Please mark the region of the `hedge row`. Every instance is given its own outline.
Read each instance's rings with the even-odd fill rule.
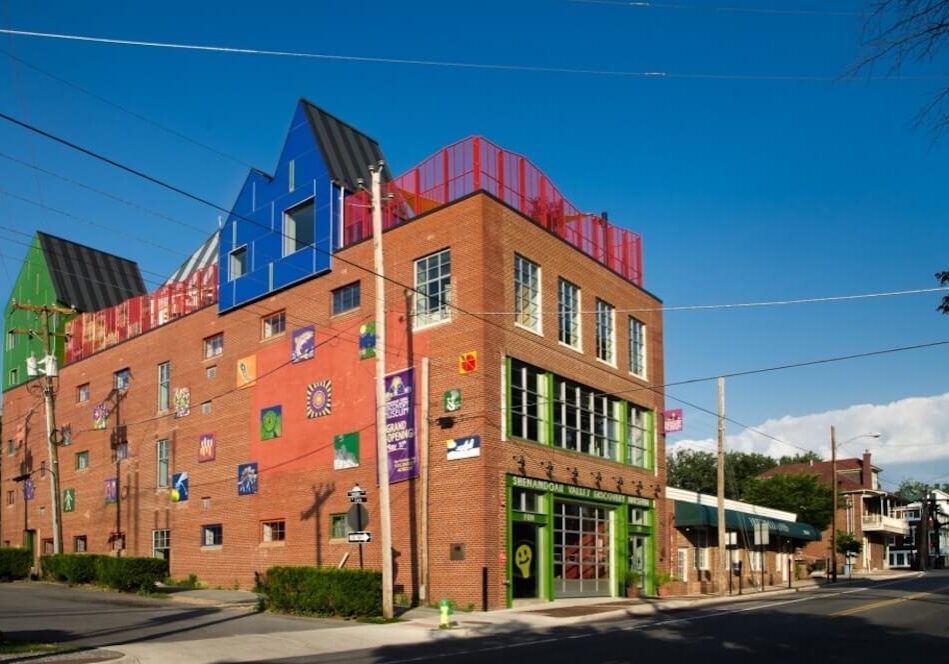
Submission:
[[[154,589],[156,583],[164,579],[168,573],[167,561],[155,558],[133,557],[118,557],[90,554],[57,554],[41,556],[41,564],[44,574],[48,578],[73,584],[80,583],[95,583],[124,592],[134,592]]]
[[[278,611],[303,615],[354,617],[369,617],[381,615],[382,587],[381,572],[373,570],[352,570],[332,568],[279,566],[268,569],[262,588],[267,598],[268,608]]]
[[[32,563],[32,553],[29,549],[6,547],[0,547],[0,580],[14,580],[26,578],[29,576]]]

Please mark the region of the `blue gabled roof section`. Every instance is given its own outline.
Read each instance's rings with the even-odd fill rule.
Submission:
[[[255,169],[250,171],[221,231],[219,250],[219,312],[228,311],[330,270],[332,253],[339,245],[342,211],[341,198],[355,189],[358,177],[370,181],[369,166],[383,159],[378,143],[349,125],[304,100],[299,100],[274,173],[270,176]]]

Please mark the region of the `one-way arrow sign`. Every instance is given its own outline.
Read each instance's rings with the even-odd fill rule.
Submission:
[[[348,543],[367,543],[371,542],[371,533],[367,531],[356,531],[348,533]]]

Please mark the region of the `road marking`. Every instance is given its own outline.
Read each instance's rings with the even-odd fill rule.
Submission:
[[[902,597],[879,601],[850,608],[830,614],[830,617],[839,617],[852,615],[876,609],[916,600],[947,589],[949,586],[945,586],[932,591],[921,592],[908,595]]]

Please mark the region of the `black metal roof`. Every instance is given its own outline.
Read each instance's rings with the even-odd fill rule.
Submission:
[[[300,101],[305,104],[310,124],[332,178],[349,190],[354,191],[358,190],[357,179],[362,178],[368,187],[372,179],[368,167],[385,159],[377,141],[304,99]],[[391,180],[391,174],[386,164],[382,172],[383,181]]]
[[[59,302],[83,312],[98,311],[122,302],[132,297],[146,294],[145,286],[137,263],[70,241],[41,232],[37,232]]]

